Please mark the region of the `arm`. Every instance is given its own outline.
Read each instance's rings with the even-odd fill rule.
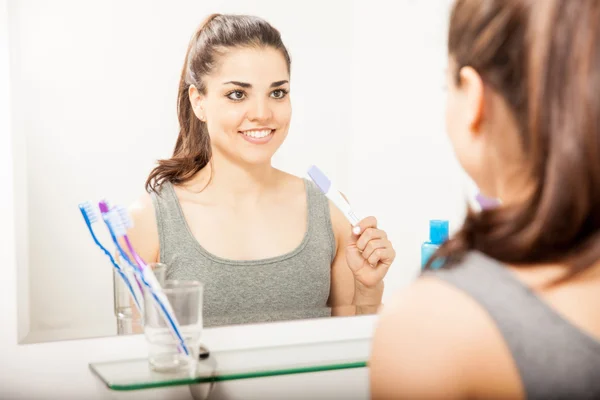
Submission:
[[[377,221],[372,217],[367,218],[360,222],[361,232],[358,236],[352,234],[350,225],[343,214],[330,202],[330,212],[336,243],[336,255],[333,262],[331,272],[331,284],[329,306],[334,307],[334,315],[347,315],[348,305],[360,306],[362,311],[373,309],[374,312],[381,303],[384,288],[383,279],[395,256],[395,252],[385,233],[377,228]],[[339,310],[346,310],[338,314]]]
[[[338,208],[329,201],[330,214],[336,243],[336,254],[331,267],[331,285],[329,302],[328,306],[336,308],[338,312],[344,308],[347,312],[352,307],[343,307],[353,305],[353,301],[355,292],[355,281],[353,273],[349,268],[346,261],[346,249],[349,239],[350,227],[344,216]],[[336,313],[336,309],[333,310],[334,315],[348,315],[344,313]]]

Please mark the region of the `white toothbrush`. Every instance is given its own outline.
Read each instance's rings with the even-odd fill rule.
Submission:
[[[334,204],[346,217],[353,227],[353,233],[358,234],[360,233],[360,228],[358,225],[360,221],[352,209],[350,205],[342,195],[333,185],[330,179],[317,167],[313,165],[309,168],[308,173],[309,176],[312,180],[326,196],[327,198],[331,200]]]

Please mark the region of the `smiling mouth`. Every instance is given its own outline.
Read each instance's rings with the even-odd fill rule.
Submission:
[[[258,130],[252,130],[240,131],[238,132],[247,137],[255,139],[261,139],[265,138],[274,133],[275,129],[262,129]]]

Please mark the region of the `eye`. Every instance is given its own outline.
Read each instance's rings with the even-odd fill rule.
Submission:
[[[243,91],[239,90],[234,90],[230,92],[225,96],[234,101],[239,101],[244,99],[245,98],[245,94]]]
[[[278,90],[274,90],[271,94],[271,98],[272,97],[276,99],[283,99],[288,93],[288,91],[284,89],[276,89]]]

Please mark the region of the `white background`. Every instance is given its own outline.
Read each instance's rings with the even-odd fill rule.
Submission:
[[[66,376],[83,374],[86,342],[16,346],[17,296],[20,316],[18,325],[20,337],[29,332],[102,327],[112,321],[110,269],[85,232],[76,207],[79,201],[106,196],[125,205],[142,192],[144,179],[156,158],[168,156],[176,138],[175,96],[178,77],[187,42],[196,25],[211,11],[249,13],[264,17],[280,29],[292,56],[293,123],[288,141],[276,158],[276,165],[301,175],[309,164],[317,164],[330,175],[362,214],[375,214],[395,244],[399,257],[386,279],[386,296],[409,282],[419,270],[419,246],[427,237],[427,221],[431,218],[448,218],[455,229],[464,209],[462,178],[445,137],[443,119],[446,17],[448,1],[306,1],[298,2],[256,1],[168,2],[8,1],[0,0],[0,171],[4,185],[0,202],[0,252],[3,256],[2,304],[6,306],[1,336],[3,376],[10,384],[24,386],[28,378],[4,360],[29,361],[30,366],[47,357],[62,358],[63,368],[73,364],[72,372],[48,373],[48,386],[61,376],[77,390],[89,389],[90,380],[75,382]]]

